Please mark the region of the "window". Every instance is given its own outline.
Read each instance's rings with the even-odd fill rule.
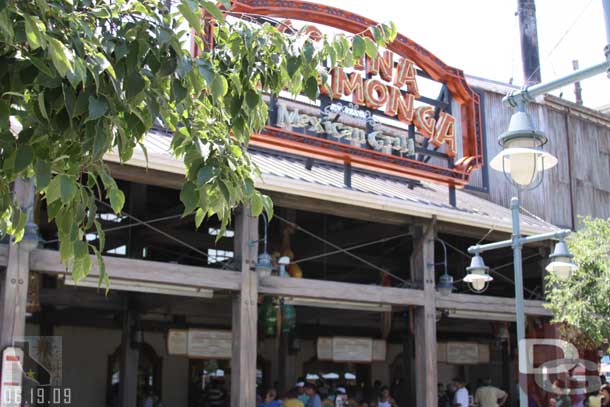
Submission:
[[[223,250],[215,249],[208,249],[207,254],[208,252],[208,264],[214,264],[228,260],[233,258],[234,256],[234,252],[232,251]]]

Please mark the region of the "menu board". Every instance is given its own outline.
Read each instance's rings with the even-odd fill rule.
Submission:
[[[182,355],[191,358],[208,359],[230,359],[232,356],[232,335],[231,331],[219,330],[208,330],[192,329],[186,330],[172,329],[168,331],[167,340],[167,350],[170,355]]]
[[[333,337],[332,348],[333,361],[338,362],[371,362],[373,359],[373,340],[369,338],[337,337]]]
[[[188,332],[188,340],[187,355],[191,358],[231,359],[232,355],[232,335],[231,331],[212,330],[200,330],[190,329]]]
[[[464,365],[467,364],[479,364],[479,346],[477,343],[457,342],[448,342],[446,346],[447,363]]]
[[[490,348],[488,344],[480,344],[478,345],[479,351],[479,363],[489,363],[490,361]]]
[[[317,354],[318,360],[327,361],[333,361],[332,346],[333,341],[331,337],[319,337],[317,343]]]
[[[168,333],[167,342],[167,347],[169,355],[187,355],[188,349],[188,330],[171,329]]]

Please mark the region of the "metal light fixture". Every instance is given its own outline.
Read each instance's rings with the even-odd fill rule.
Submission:
[[[263,214],[264,222],[264,236],[263,241],[264,245],[263,248],[263,252],[258,255],[257,262],[255,266],[255,272],[261,277],[266,277],[270,275],[273,269],[272,258],[268,251],[268,219],[264,212]]]
[[[566,280],[570,277],[571,273],[577,270],[577,267],[572,260],[573,257],[564,241],[560,240],[555,246],[554,251],[548,258],[552,261],[546,267],[547,271],[556,275],[561,280]]]
[[[256,273],[261,277],[265,277],[271,275],[273,268],[272,259],[270,254],[265,251],[259,254],[255,268]]]
[[[513,114],[507,131],[500,136],[498,141],[503,150],[493,158],[489,165],[495,170],[503,172],[510,182],[520,188],[533,188],[541,182],[544,171],[554,167],[557,163],[557,158],[541,149],[548,141],[543,132],[535,129],[530,115],[522,109]]]
[[[440,276],[438,285],[437,283],[437,288],[439,292],[442,296],[447,296],[451,294],[454,288],[453,280],[452,276],[446,273]]]
[[[463,281],[469,284],[470,289],[476,293],[480,293],[485,291],[489,285],[489,282],[493,281],[493,277],[488,274],[489,268],[485,264],[483,259],[478,252],[472,258],[470,266],[466,269],[468,273],[464,278]]]

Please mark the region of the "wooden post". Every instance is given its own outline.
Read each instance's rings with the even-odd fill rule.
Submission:
[[[38,245],[38,229],[33,220],[34,192],[33,180],[20,178],[15,181],[14,188],[14,193],[21,209],[28,216],[23,239],[17,244],[11,239],[9,246],[9,255],[0,297],[1,314],[0,345],[1,349],[13,345],[15,339],[25,336],[25,327],[27,296],[29,277],[29,268],[30,252]]]
[[[242,277],[241,282],[241,291],[234,297],[233,304],[232,332],[233,340],[231,370],[231,407],[252,406],[256,405],[256,372],[257,350],[257,318],[258,276],[253,269],[256,263],[258,248],[258,218],[251,216],[249,207],[243,207],[237,215],[235,239],[236,249],[235,254],[239,253]]]
[[[412,255],[412,266],[415,272],[416,281],[423,285],[424,295],[424,306],[415,308],[414,318],[416,390],[416,407],[430,407],[437,406],[437,356],[435,286],[435,261],[434,250],[435,228],[435,218],[431,223],[427,225],[421,237],[414,245],[414,251]]]
[[[521,47],[524,81],[524,85],[533,85],[541,82],[541,78],[539,54],[537,27],[535,4],[535,0],[518,0],[518,10],[520,27]]]
[[[135,312],[129,309],[129,297],[126,297],[127,310],[124,311],[123,316],[122,338],[120,359],[119,388],[119,402],[121,407],[137,407],[138,374],[139,354],[139,349],[133,347],[134,332],[136,325],[137,316]]]

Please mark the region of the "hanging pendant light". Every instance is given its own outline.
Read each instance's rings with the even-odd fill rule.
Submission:
[[[446,273],[440,276],[438,285],[437,283],[437,288],[439,292],[442,296],[447,296],[451,294],[454,288],[453,280],[452,276]]]
[[[567,280],[573,272],[577,270],[577,265],[572,261],[573,257],[564,241],[560,240],[555,246],[554,251],[548,258],[552,261],[544,268],[549,272],[554,274],[561,280]]]
[[[544,133],[535,129],[533,122],[529,114],[524,111],[516,111],[511,118],[508,131],[502,134],[498,141],[503,150],[493,158],[489,165],[493,169],[504,173],[511,183],[521,188],[530,188],[539,184],[542,180],[543,172],[557,165],[557,158],[541,149],[548,141]]]
[[[488,274],[489,268],[485,264],[483,258],[477,253],[472,257],[471,264],[466,270],[468,274],[464,277],[463,281],[469,284],[470,288],[475,292],[479,293],[485,291],[490,283],[494,279]]]

